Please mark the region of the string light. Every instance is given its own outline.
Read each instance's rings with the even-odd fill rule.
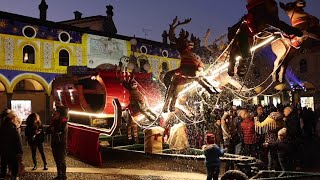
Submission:
[[[252,52],[261,47],[267,44],[276,38],[274,37],[276,36],[272,36],[270,37],[258,44],[250,48],[251,53]]]
[[[102,113],[92,113],[77,111],[70,110],[68,113],[70,114],[77,115],[88,116],[92,117],[103,118],[114,117],[114,115]]]

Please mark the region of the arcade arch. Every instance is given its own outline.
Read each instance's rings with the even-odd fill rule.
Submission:
[[[50,89],[48,84],[40,75],[25,73],[27,74],[22,74],[14,78],[11,82],[11,86],[3,94],[7,96],[5,99],[7,100],[7,107],[12,109],[16,111],[21,119],[25,120],[28,115],[32,112],[35,112],[39,114],[41,119],[43,123],[49,122],[50,112],[50,106],[51,102],[50,97]]]

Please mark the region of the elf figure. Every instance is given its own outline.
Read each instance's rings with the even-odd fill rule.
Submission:
[[[122,83],[123,85],[129,92],[130,97],[129,98],[128,113],[129,115],[127,119],[128,123],[127,122],[128,140],[132,142],[133,138],[135,143],[138,143],[138,126],[136,122],[141,116],[143,116],[150,121],[154,121],[157,119],[157,115],[149,108],[146,97],[144,96],[140,90],[139,90],[137,81],[135,80],[133,75],[131,75],[128,79],[127,81],[123,81]]]

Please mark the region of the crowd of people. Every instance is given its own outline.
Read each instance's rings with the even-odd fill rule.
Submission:
[[[206,159],[206,164],[210,177],[217,177],[218,170],[220,166],[220,162],[219,158],[225,152],[229,153],[255,157],[263,162],[265,166],[264,168],[269,170],[292,171],[296,170],[304,161],[299,154],[302,152],[304,143],[310,139],[319,138],[317,128],[318,120],[320,117],[320,110],[313,110],[309,108],[300,108],[289,106],[278,105],[277,107],[273,106],[250,105],[245,107],[232,106],[227,108],[221,109],[208,110],[203,112],[205,120],[203,123],[189,125],[188,131],[188,135],[195,138],[189,138],[191,147],[201,147],[206,144],[203,148]],[[46,158],[43,147],[46,135],[51,133],[51,144],[52,152],[57,168],[57,175],[56,179],[66,179],[66,162],[68,109],[63,106],[57,106],[52,116],[50,123],[49,128],[45,129],[42,125],[39,115],[36,113],[31,113],[26,120],[25,136],[32,153],[33,166],[32,170],[36,170],[38,166],[36,155],[37,148],[39,150],[43,163],[43,170],[48,170]],[[24,171],[23,160],[23,151],[21,139],[21,121],[15,112],[9,109],[5,109],[0,115],[0,143],[5,145],[0,147],[1,167],[0,179],[10,175],[11,179],[15,179]],[[232,170],[236,169],[233,163],[227,163],[226,170]],[[208,157],[214,153],[214,158]]]
[[[50,128],[44,129],[39,116],[37,113],[31,113],[26,120],[26,127],[24,132],[32,153],[33,166],[32,170],[36,170],[37,168],[36,150],[39,150],[43,163],[43,170],[48,170],[46,158],[44,151],[43,144],[45,140],[46,134],[51,134],[51,144],[52,152],[57,168],[57,176],[55,179],[63,180],[67,178],[66,173],[66,163],[67,141],[67,136],[68,128],[67,124],[68,118],[68,109],[63,106],[57,106],[52,116],[49,127]],[[12,180],[18,179],[20,175],[24,173],[24,168],[23,159],[29,157],[23,157],[23,153],[21,133],[21,126],[22,122],[15,111],[6,108],[0,115],[0,143],[2,144],[0,147],[0,156],[1,164],[0,179],[8,178]]]
[[[314,111],[310,108],[300,108],[289,106],[278,105],[277,107],[271,106],[251,105],[246,107],[239,107],[233,106],[229,108],[221,109],[216,109],[207,116],[206,126],[202,130],[206,131],[207,139],[212,139],[212,134],[214,137],[214,142],[220,149],[222,151],[226,148],[228,153],[255,157],[262,161],[262,168],[269,170],[284,171],[294,171],[307,161],[306,156],[302,156],[306,142],[319,138],[317,130],[317,125],[320,114],[318,110]],[[235,169],[234,164],[226,162],[226,170],[231,170]],[[205,156],[208,149],[205,145]],[[206,141],[204,144],[213,144]],[[211,158],[206,156],[207,159]],[[212,174],[209,170],[208,173]]]

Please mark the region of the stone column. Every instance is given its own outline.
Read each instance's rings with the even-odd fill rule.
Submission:
[[[48,124],[49,124],[51,117],[51,100],[50,95],[46,93],[45,96],[46,100],[45,98],[45,122],[43,123]]]
[[[320,108],[320,90],[318,89],[316,89],[314,95],[313,93],[314,103],[314,108],[316,109]]]
[[[301,96],[299,91],[295,91],[293,92],[292,93],[292,102],[294,106],[295,104],[295,106],[299,104],[300,105],[301,105],[300,100],[300,96]]]
[[[7,96],[7,108],[11,109],[11,102],[13,94],[14,93],[8,93],[6,94]]]

